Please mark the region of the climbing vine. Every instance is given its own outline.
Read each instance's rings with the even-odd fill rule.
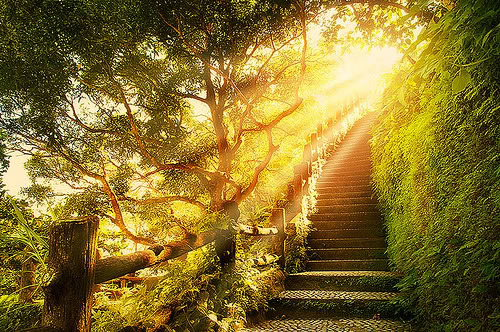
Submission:
[[[412,308],[419,319],[424,317],[429,329],[451,331],[462,330],[491,331],[500,328],[500,316],[498,292],[500,263],[500,191],[500,81],[498,75],[498,64],[500,60],[500,4],[496,1],[464,1],[457,2],[455,7],[442,17],[434,17],[428,28],[409,49],[407,54],[418,59],[410,68],[404,68],[392,78],[392,83],[385,93],[382,116],[373,138],[374,182],[384,211],[388,236],[388,251],[394,267],[407,275],[399,285],[405,293],[407,305]]]

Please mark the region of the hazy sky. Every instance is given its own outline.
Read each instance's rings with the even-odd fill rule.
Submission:
[[[28,156],[20,155],[21,154],[16,154],[11,156],[9,160],[10,164],[8,171],[3,175],[3,179],[7,189],[10,195],[17,195],[21,187],[25,187],[29,185],[29,179],[24,168],[24,163],[28,158]]]

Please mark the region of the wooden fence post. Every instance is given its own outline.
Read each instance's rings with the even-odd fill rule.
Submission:
[[[278,238],[273,242],[273,252],[280,257],[279,260],[279,265],[283,270],[285,266],[285,250],[284,243],[286,238],[285,215],[285,209],[281,208],[273,208],[271,214],[271,225],[276,227],[278,230],[278,234],[274,237]]]
[[[237,202],[232,201],[228,201],[223,204],[222,209],[223,213],[230,219],[230,224],[227,230],[220,231],[215,240],[215,249],[221,265],[224,266],[234,260],[236,251],[236,246],[234,237],[235,235],[234,224],[236,224],[240,215],[240,213]]]
[[[301,175],[296,168],[298,167],[296,166],[295,165],[294,170],[293,186],[294,192],[294,198],[299,198],[301,197],[303,192],[302,187],[303,187],[302,182],[302,177]]]
[[[317,124],[317,130],[318,140],[322,140],[323,138],[323,127],[322,123],[318,123],[320,124]]]
[[[304,147],[303,157],[303,161],[308,163],[308,177],[312,175],[312,149],[311,144],[306,144]]]
[[[311,144],[312,156],[311,160],[313,161],[317,160],[318,154],[318,140],[317,133],[312,133],[311,136]]]
[[[89,332],[91,321],[92,295],[92,288],[94,284],[97,243],[97,233],[99,221],[96,217],[86,217],[79,220],[71,220],[58,223],[51,228],[49,238],[49,244],[48,267],[51,274],[49,284],[44,287],[45,299],[42,317],[42,325],[47,327],[66,332]]]

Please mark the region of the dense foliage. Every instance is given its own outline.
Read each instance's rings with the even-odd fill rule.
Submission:
[[[355,96],[363,97],[366,91],[357,91],[354,82],[364,80],[362,76],[329,87],[328,103],[320,103],[317,94],[335,78],[331,68],[336,61],[339,40],[389,41],[407,46],[419,19],[412,19],[393,25],[414,2],[359,1],[279,0],[184,1],[44,0],[0,0],[0,130],[0,140],[6,139],[8,148],[32,156],[25,165],[33,184],[23,192],[38,202],[49,203],[54,219],[94,214],[101,218],[99,246],[107,256],[133,247],[123,237],[141,245],[163,244],[214,228],[218,221],[210,218],[229,200],[240,204],[244,224],[262,224],[275,201],[282,199],[294,165],[302,159],[303,146],[316,125],[348,105]],[[213,250],[196,252],[153,273],[162,274],[162,280],[153,291],[145,286],[133,290],[117,303],[100,294],[96,302],[94,328],[107,331],[143,321],[149,328],[162,323],[154,320],[164,317],[174,328],[228,330],[238,327],[244,319],[245,312],[262,308],[279,283],[280,274],[275,267],[260,269],[248,263],[249,258],[269,250],[247,245],[239,238],[236,263],[223,271],[218,265]],[[32,255],[37,246],[30,246],[33,241],[43,248],[44,239],[18,237],[26,243],[18,248]],[[323,25],[328,43],[313,41],[308,30]],[[3,226],[4,233],[11,233],[19,226],[10,215]],[[304,233],[298,232],[296,257],[304,256]],[[346,34],[343,28],[354,22],[358,24]],[[300,267],[291,259],[292,270]],[[14,292],[14,280],[7,281]],[[0,160],[4,154],[0,144]]]
[[[245,325],[247,312],[265,309],[268,298],[275,296],[282,290],[283,274],[276,266],[258,267],[252,263],[247,252],[256,252],[246,246],[234,264],[221,268],[215,255],[213,245],[192,252],[183,259],[174,261],[160,269],[161,277],[152,279],[154,283],[146,283],[129,291],[118,301],[111,301],[105,297],[103,293],[98,293],[98,299],[93,316],[93,331],[114,331],[128,324],[134,325],[141,321],[145,327],[156,329],[167,326],[175,330],[202,331],[233,331]],[[252,245],[260,246],[259,242]]]
[[[389,254],[395,268],[407,274],[400,286],[406,293],[407,304],[428,327],[438,331],[492,331],[500,328],[499,294],[500,270],[500,80],[498,74],[500,59],[500,2],[487,0],[469,1],[458,1],[455,8],[441,18],[436,17],[409,52],[419,53],[417,63],[409,70],[403,70],[394,78],[383,103],[383,113],[373,141],[374,181],[384,211],[388,233]]]

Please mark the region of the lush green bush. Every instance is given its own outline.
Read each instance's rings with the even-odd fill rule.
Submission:
[[[276,295],[282,290],[283,274],[276,266],[256,267],[250,262],[249,257],[259,251],[256,247],[262,247],[261,243],[249,244],[248,253],[244,250],[238,250],[237,258],[234,263],[221,268],[212,245],[190,252],[187,257],[169,262],[163,269],[163,275],[158,283],[153,289],[145,284],[127,292],[119,301],[111,301],[100,298],[93,316],[93,331],[115,331],[125,325],[136,325],[140,322],[149,328],[165,325],[177,331],[231,331],[236,330],[244,324],[247,312],[256,311],[266,308],[268,299]],[[244,241],[239,240],[237,246],[241,246]]]
[[[388,234],[389,255],[394,266],[407,275],[400,285],[407,295],[406,302],[434,330],[475,330],[488,331],[500,328],[499,273],[500,261],[500,78],[498,74],[500,59],[500,1],[459,1],[454,9],[430,25],[419,40],[421,51],[417,62],[409,72],[399,72],[386,92],[383,113],[373,139],[374,182],[384,212]]]
[[[29,328],[40,323],[42,308],[42,302],[30,303],[19,303],[17,295],[0,295],[0,331],[17,331],[23,329]]]

